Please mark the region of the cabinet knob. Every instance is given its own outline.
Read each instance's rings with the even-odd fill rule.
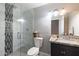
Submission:
[[[61,51],[61,54],[66,54],[66,52],[65,51]]]

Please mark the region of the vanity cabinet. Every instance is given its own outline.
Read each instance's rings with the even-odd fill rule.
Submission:
[[[79,56],[79,47],[72,46],[63,44],[56,43],[52,43],[51,41],[51,56]]]

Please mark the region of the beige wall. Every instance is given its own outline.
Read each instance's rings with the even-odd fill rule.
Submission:
[[[64,33],[67,33],[68,35],[69,31],[69,16],[65,15],[64,18]]]

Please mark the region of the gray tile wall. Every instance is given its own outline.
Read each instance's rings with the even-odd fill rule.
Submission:
[[[10,3],[5,3],[5,56],[11,54],[13,51],[13,5],[9,4]]]
[[[23,11],[23,16],[25,20],[23,27],[23,38],[24,42],[23,40],[24,46],[25,48],[26,46],[26,53],[28,49],[34,46],[33,35],[33,27],[32,29],[33,25],[33,18],[32,9],[24,12]]]
[[[35,26],[34,29],[38,31],[44,39],[43,41],[43,45],[40,50],[40,51],[50,54],[51,50],[50,48],[50,44],[49,40],[51,35],[51,19],[47,18],[49,17],[44,16],[40,17],[42,16],[38,16],[39,14],[36,16],[34,22],[35,20],[34,25]]]
[[[0,3],[0,56],[4,56],[5,52],[4,46],[5,48],[5,41],[4,43],[5,39],[5,34],[4,36],[5,30],[5,4],[4,3]]]

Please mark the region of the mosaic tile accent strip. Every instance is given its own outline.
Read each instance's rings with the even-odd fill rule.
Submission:
[[[6,56],[12,53],[13,51],[13,5],[9,4],[10,3],[5,3],[5,56]]]

